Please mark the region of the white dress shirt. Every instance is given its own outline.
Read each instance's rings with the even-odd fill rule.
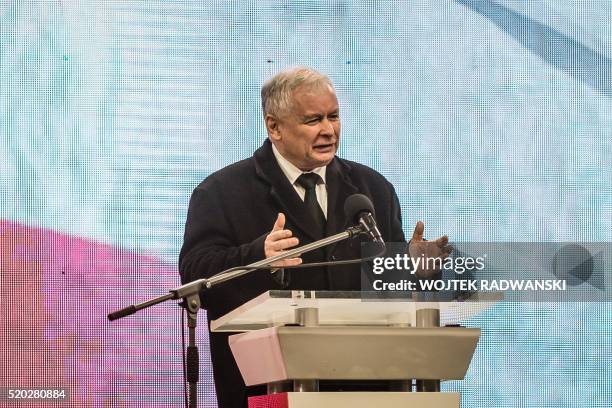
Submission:
[[[299,176],[304,173],[309,173],[301,170],[294,165],[280,154],[276,147],[272,145],[273,153],[281,169],[302,200],[303,202],[305,199],[305,189],[296,182]],[[327,218],[327,200],[326,177],[326,166],[314,168],[311,172],[318,174],[324,182],[317,184],[315,191],[316,191],[317,200],[326,218]]]

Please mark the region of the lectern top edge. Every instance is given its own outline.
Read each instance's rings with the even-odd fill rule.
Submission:
[[[423,303],[406,297],[406,293],[388,293],[384,299],[371,299],[369,293],[357,291],[322,291],[270,290],[254,298],[216,320],[211,321],[211,331],[248,331],[268,327],[295,324],[295,310],[304,307],[317,308],[321,325],[394,325],[399,324],[414,326],[414,315],[416,310],[424,306],[440,308],[440,320],[442,324],[455,324],[473,316],[503,299],[503,294],[494,292],[486,293],[477,293],[465,300],[446,302],[432,302],[432,298]]]

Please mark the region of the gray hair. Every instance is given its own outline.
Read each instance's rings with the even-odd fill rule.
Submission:
[[[301,86],[318,87],[316,86],[328,85],[333,88],[332,82],[329,77],[311,68],[305,67],[295,67],[281,71],[265,82],[262,87],[261,92],[261,99],[263,114],[278,115],[291,109],[292,105],[292,92],[297,88]]]

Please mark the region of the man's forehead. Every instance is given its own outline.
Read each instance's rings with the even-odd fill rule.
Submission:
[[[294,98],[300,95],[322,95],[330,93],[330,92],[335,95],[335,91],[333,87],[329,83],[323,82],[318,82],[316,83],[312,83],[302,84],[293,89],[292,94]]]
[[[301,86],[295,89],[292,94],[293,110],[302,114],[312,111],[314,113],[322,110],[335,109],[338,107],[338,103],[335,91],[329,84],[321,84],[313,86]]]

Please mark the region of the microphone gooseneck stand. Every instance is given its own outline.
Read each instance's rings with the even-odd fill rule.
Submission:
[[[294,249],[285,251],[281,254],[248,265],[228,269],[208,278],[199,279],[170,290],[168,294],[158,297],[142,303],[130,306],[108,314],[108,319],[112,321],[122,318],[159,303],[172,299],[182,299],[181,306],[186,308],[188,316],[188,334],[189,340],[187,349],[186,368],[186,377],[189,384],[189,407],[197,408],[197,383],[199,379],[199,355],[196,340],[197,314],[200,308],[200,292],[211,288],[217,285],[234,279],[256,270],[270,268],[273,263],[298,256],[303,254],[337,242],[352,238],[363,233],[369,233],[365,226],[361,225],[349,228],[343,232],[334,235]],[[385,242],[379,242],[384,246]],[[304,267],[309,265],[297,265]]]

